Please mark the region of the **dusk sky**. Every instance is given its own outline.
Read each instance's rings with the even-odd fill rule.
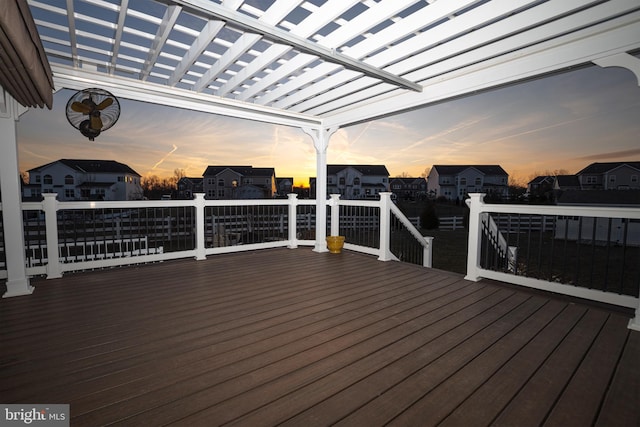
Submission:
[[[592,162],[640,161],[640,88],[634,75],[627,69],[592,66],[442,103],[414,111],[339,130],[330,140],[327,159],[329,164],[385,164],[392,177],[403,173],[418,177],[434,164],[500,164],[516,183],[525,184],[533,175],[558,170],[575,173]],[[308,185],[308,178],[315,175],[316,157],[311,138],[298,129],[120,99],[122,113],[118,122],[91,142],[67,122],[64,111],[67,101],[75,91],[61,90],[55,94],[53,110],[33,109],[24,114],[18,122],[18,143],[20,170],[24,171],[62,158],[115,160],[126,164],[142,175],[171,176],[176,168],[185,170],[187,176],[200,177],[208,165],[251,165],[255,167],[274,167],[278,177],[294,177],[297,185]]]

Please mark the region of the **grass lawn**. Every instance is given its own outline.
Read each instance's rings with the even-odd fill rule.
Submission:
[[[462,274],[466,274],[467,252],[468,231],[464,229],[452,231],[442,230],[421,230],[423,235],[434,237],[433,244],[433,267],[439,269]]]

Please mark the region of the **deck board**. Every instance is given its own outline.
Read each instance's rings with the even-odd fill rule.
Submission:
[[[637,425],[638,410],[628,404],[629,397],[638,401],[638,333],[626,330],[627,314],[490,281],[470,282],[455,274],[394,262],[380,262],[371,256],[354,253],[319,254],[307,249],[277,249],[213,256],[204,261],[183,260],[65,275],[62,279],[34,280],[36,290],[32,296],[0,300],[0,400],[4,403],[71,403],[72,425],[248,425],[426,425],[500,425],[554,423],[574,425],[586,420],[604,425]]]

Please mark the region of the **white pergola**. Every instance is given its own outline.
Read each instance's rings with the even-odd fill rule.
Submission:
[[[637,0],[65,0],[27,0],[52,72],[55,89],[103,88],[122,98],[300,128],[311,137],[317,152],[317,251],[325,250],[326,155],[331,135],[339,128],[422,107],[440,101],[588,64],[626,67],[640,77],[640,6]],[[26,274],[22,234],[15,123],[22,109],[5,90],[0,103],[0,139],[3,154],[0,158],[0,176],[6,244],[8,272],[7,285],[17,294],[31,292]]]

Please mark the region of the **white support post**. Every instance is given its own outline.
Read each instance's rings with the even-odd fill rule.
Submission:
[[[194,193],[195,204],[196,224],[196,251],[195,260],[202,260],[206,259],[205,246],[205,204],[204,193]]]
[[[628,326],[628,328],[636,331],[640,331],[640,301],[639,299],[638,306],[635,311],[635,317],[630,320]]]
[[[378,260],[383,261],[388,261],[396,259],[391,252],[390,247],[390,218],[391,220],[390,205],[392,204],[391,197],[392,192],[380,192],[380,235],[380,252]]]
[[[47,256],[47,263],[46,267],[47,275],[47,279],[62,278],[62,273],[58,248],[59,246],[57,222],[57,214],[59,203],[57,199],[58,193],[45,193],[43,196],[42,206],[45,217]]]
[[[467,273],[464,279],[475,281],[477,281],[481,279],[479,271],[480,267],[481,241],[481,235],[480,218],[484,202],[483,201],[485,194],[481,193],[469,193],[470,199],[466,201],[466,202],[470,209],[469,220],[468,254],[467,263]]]
[[[428,246],[423,249],[423,266],[428,268],[432,268],[433,248],[433,242],[434,238],[431,236],[424,236],[424,239]]]
[[[289,241],[288,248],[293,249],[298,248],[297,239],[297,194],[291,192],[288,196],[288,201],[289,205],[288,210],[288,215],[289,219],[288,224],[288,239]]]
[[[10,297],[30,294],[34,291],[26,272],[26,257],[23,218],[21,204],[21,189],[18,158],[16,122],[19,116],[19,105],[10,95],[0,88],[0,149],[2,153],[0,157],[0,190],[2,205],[5,256],[7,272],[6,291],[2,297]]]
[[[327,129],[321,129],[303,128],[303,131],[309,135],[313,140],[317,158],[316,167],[316,216],[315,245],[313,250],[316,252],[327,252],[326,239],[326,219],[327,181],[327,149],[331,135],[336,132],[338,127]]]
[[[340,214],[339,216],[340,208],[339,204],[340,198],[340,194],[331,194],[330,197],[331,214],[330,235],[333,236],[339,236]]]

